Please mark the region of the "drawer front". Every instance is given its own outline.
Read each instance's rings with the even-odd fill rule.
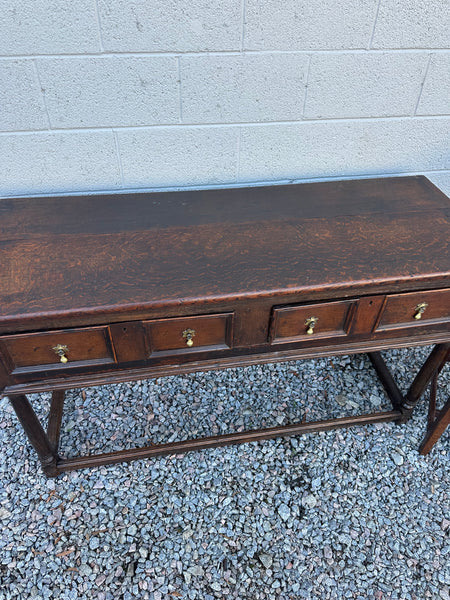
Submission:
[[[76,367],[113,363],[115,362],[115,358],[108,327],[94,327],[86,329],[69,329],[42,333],[24,334],[0,337],[0,342],[6,351],[7,357],[12,374],[28,373],[37,371],[60,370]]]
[[[186,354],[200,352],[228,349],[232,347],[232,339],[233,313],[218,314],[154,320],[144,322],[147,332],[147,337],[151,355],[170,355],[182,353]]]
[[[388,295],[383,309],[380,318],[376,331],[384,331],[394,329],[425,326],[425,325],[442,324],[450,321],[450,289],[432,291],[418,292],[404,294]]]
[[[290,343],[298,341],[311,341],[318,338],[333,338],[346,336],[350,326],[356,304],[356,300],[348,300],[325,303],[317,303],[308,305],[280,307],[274,307],[269,337],[271,344]]]

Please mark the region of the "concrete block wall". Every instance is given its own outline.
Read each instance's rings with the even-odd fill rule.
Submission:
[[[0,0],[0,196],[204,187],[403,174],[424,173],[450,194],[450,0],[181,0]]]

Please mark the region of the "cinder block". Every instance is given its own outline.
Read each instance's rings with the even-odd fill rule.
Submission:
[[[183,122],[191,123],[250,122],[300,119],[302,115],[308,57],[303,54],[245,54],[243,55],[212,55],[189,57],[183,57],[181,63],[182,101]]]
[[[95,52],[100,51],[99,31],[95,3],[91,0],[34,0],[28,3],[21,0],[3,0],[0,4],[1,8],[0,27],[0,55],[15,55]]]
[[[246,0],[244,48],[248,49],[281,50],[336,49],[366,48],[369,42],[377,8],[378,0],[302,0],[263,0]]]
[[[367,54],[357,53],[331,54],[314,54],[311,61],[305,110],[305,118],[334,118],[412,115],[415,109],[428,58],[427,54],[405,53],[371,53]]]
[[[115,147],[113,132],[71,132],[57,133],[44,132],[32,134],[0,135],[0,194],[5,196],[88,190],[108,190],[120,187],[121,181]]]
[[[340,121],[275,125],[243,126],[240,147],[240,181],[252,181],[298,179],[302,178],[351,176],[356,175],[413,172],[450,169],[450,156],[448,152],[448,142],[450,135],[450,119],[380,119],[372,121]]]
[[[445,194],[450,197],[450,171],[441,171],[443,172],[430,173],[426,173],[426,176]]]
[[[118,131],[120,151],[123,170],[125,187],[162,187],[203,185],[234,182],[236,178],[238,128],[214,127],[202,128],[178,127],[166,128],[161,128]]]
[[[417,114],[422,115],[427,115],[450,114],[450,53],[444,53],[432,56],[428,72],[426,78],[418,107]],[[450,4],[449,6],[449,14],[450,12]]]
[[[448,0],[381,0],[372,44],[372,48],[447,48],[450,44],[450,8]]]
[[[236,50],[240,48],[242,28],[241,17],[241,2],[237,0],[153,0],[149,2],[145,0],[98,0],[103,41],[106,49],[114,51],[142,51],[146,52],[179,51]]]
[[[170,123],[179,121],[179,109],[178,66],[176,57],[75,57],[39,59],[38,64],[42,85],[45,89],[46,99],[52,127],[125,126],[134,126],[158,123]]]
[[[6,131],[36,129],[44,129],[48,127],[48,123],[42,94],[32,60],[0,60],[0,131]]]

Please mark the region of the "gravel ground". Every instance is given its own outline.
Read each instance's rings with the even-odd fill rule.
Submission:
[[[353,599],[397,600],[449,599],[450,571],[450,504],[448,430],[426,458],[416,452],[425,429],[426,409],[424,400],[408,425],[377,424],[158,458],[71,473],[52,480],[45,479],[6,399],[0,402],[0,438],[3,449],[0,492],[0,598],[41,599],[203,599]],[[132,447],[135,440],[164,441],[284,423],[384,409],[389,405],[366,357],[354,356],[267,365],[188,375],[68,393],[62,436],[62,454],[74,455],[78,437],[84,452]],[[403,391],[408,386],[410,365],[421,363],[429,348],[384,353]],[[37,414],[46,415],[49,396],[31,396]],[[441,377],[440,400],[450,393],[450,371],[447,365]]]

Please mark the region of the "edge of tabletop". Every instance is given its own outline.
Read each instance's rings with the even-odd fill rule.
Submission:
[[[251,301],[256,306],[260,304],[299,304],[384,294],[391,294],[444,289],[450,286],[450,270],[447,272],[424,274],[419,277],[407,276],[394,279],[377,279],[335,283],[318,287],[304,286],[296,288],[278,289],[271,289],[201,297],[170,298],[142,303],[121,303],[99,306],[90,306],[48,311],[33,310],[6,315],[0,315],[0,335],[31,331],[108,324],[160,317],[164,311],[168,319],[172,316],[183,316],[212,313],[220,307],[234,305],[238,306]]]

